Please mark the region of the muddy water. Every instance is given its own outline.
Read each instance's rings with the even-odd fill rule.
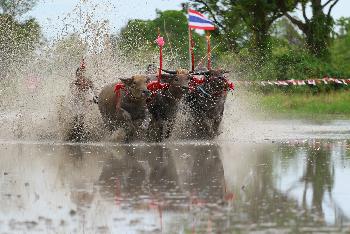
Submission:
[[[312,140],[292,140],[276,142],[268,141],[260,143],[199,143],[189,142],[155,145],[142,144],[128,145],[91,144],[66,144],[31,142],[0,142],[0,233],[186,233],[281,232],[335,232],[350,233],[350,141],[340,139],[326,140]]]

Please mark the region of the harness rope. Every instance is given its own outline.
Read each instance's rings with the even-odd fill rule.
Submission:
[[[125,84],[121,83],[117,83],[114,88],[114,92],[116,95],[116,108],[119,109],[121,108],[121,90],[123,90],[127,92],[128,93],[126,89]]]

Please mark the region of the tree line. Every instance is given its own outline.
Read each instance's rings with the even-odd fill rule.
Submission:
[[[191,0],[195,8],[201,12],[208,13],[217,25],[221,34],[226,38],[233,49],[237,51],[239,48],[239,41],[246,39],[251,45],[252,50],[262,56],[270,52],[271,28],[274,22],[282,17],[288,18],[304,35],[307,48],[311,54],[322,57],[327,59],[329,55],[329,46],[331,33],[334,24],[334,20],[331,14],[332,10],[339,0],[330,0],[326,1],[316,0],[218,0]],[[299,19],[291,14],[297,10],[301,10],[303,19]],[[237,33],[233,35],[229,32],[234,32],[241,28],[241,33]],[[308,16],[307,10],[309,6],[311,15]]]
[[[203,13],[213,20],[217,28],[212,34],[212,40],[215,47],[213,62],[218,66],[233,63],[238,74],[243,74],[253,79],[304,79],[320,77],[327,75],[334,76],[350,76],[350,66],[345,62],[349,60],[348,51],[350,47],[349,30],[349,18],[342,18],[336,21],[332,16],[332,12],[339,0],[219,0],[191,0],[189,4],[183,4],[183,10],[177,11],[158,11],[155,20],[130,20],[115,38],[120,49],[129,52],[134,51],[144,51],[156,49],[153,42],[159,28],[161,33],[171,43],[166,46],[169,57],[178,57],[182,58],[180,65],[184,66],[188,65],[188,38],[186,13],[189,6]],[[202,34],[194,33],[196,43],[196,61],[200,60],[205,54],[206,49],[205,40]],[[175,58],[175,61],[179,62],[179,58]]]
[[[345,76],[350,77],[350,67],[349,63],[350,55],[350,18],[341,18],[335,21],[331,13],[339,0],[190,0],[190,7],[207,15],[217,25],[217,30],[212,32],[213,54],[213,61],[215,66],[233,66],[236,74],[253,79],[304,79],[328,75],[333,76]],[[189,5],[183,4],[182,10],[157,11],[156,19],[150,20],[143,20],[139,19],[131,20],[116,34],[110,36],[114,49],[122,52],[128,56],[141,57],[140,62],[157,62],[156,56],[157,48],[153,42],[159,32],[166,38],[165,57],[171,66],[188,67],[188,35],[186,11]],[[37,4],[39,0],[0,0],[0,60],[1,76],[3,77],[9,64],[20,59],[20,55],[33,51],[42,36],[40,26],[34,18],[25,19],[24,15]],[[200,63],[206,55],[206,42],[203,33],[194,32],[196,62]]]
[[[0,72],[0,79],[5,78],[10,70],[12,65],[20,62],[24,55],[34,50],[41,37],[41,31],[39,23],[34,18],[24,19],[24,15],[28,12],[37,4],[38,0],[19,0],[15,1],[11,0],[0,0]]]

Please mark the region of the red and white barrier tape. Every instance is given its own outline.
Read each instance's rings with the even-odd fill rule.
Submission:
[[[325,77],[326,78],[318,79],[298,80],[290,79],[292,80],[287,80],[267,81],[235,81],[239,84],[244,84],[248,86],[248,85],[257,84],[263,86],[275,86],[273,85],[280,86],[302,86],[307,85],[316,86],[320,84],[328,85],[329,84],[335,84],[346,85],[350,84],[350,79],[341,79]]]

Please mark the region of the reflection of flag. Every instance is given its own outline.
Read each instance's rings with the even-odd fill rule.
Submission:
[[[213,22],[208,19],[202,14],[201,13],[191,9],[189,9],[188,12],[188,18],[189,28],[195,29],[210,30],[215,30],[215,26],[214,26]]]

